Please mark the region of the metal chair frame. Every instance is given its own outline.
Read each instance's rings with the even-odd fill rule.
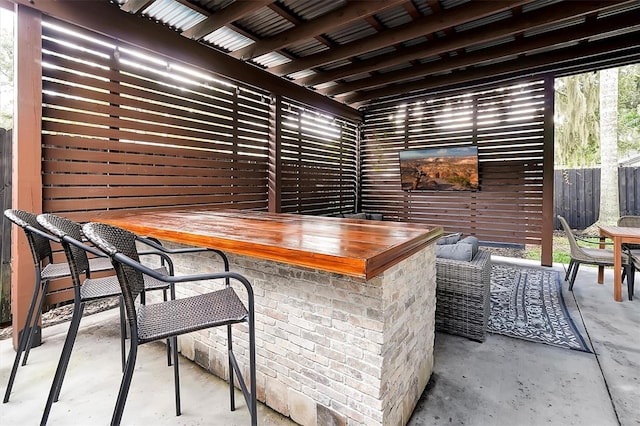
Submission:
[[[640,244],[623,244],[622,248],[629,258],[630,265],[629,272],[627,276],[628,298],[632,300],[634,293],[635,275],[635,271],[640,269]],[[618,219],[618,226],[633,227],[640,228],[640,216],[636,216],[626,215],[628,216],[623,216]]]
[[[68,219],[50,214],[43,214],[36,217],[41,226],[58,237],[63,248],[72,273],[72,278],[74,285],[74,309],[72,319],[44,411],[41,424],[46,424],[53,403],[58,401],[59,396],[77,334],[80,322],[85,305],[88,301],[113,296],[120,296],[121,354],[122,368],[124,372],[126,361],[124,342],[126,335],[125,316],[121,288],[115,276],[94,279],[87,277],[82,281],[79,275],[87,261],[87,252],[102,256],[106,256],[103,252],[85,244],[79,240],[83,237],[80,225]],[[164,275],[174,275],[174,265],[167,252],[178,253],[191,253],[207,250],[201,248],[169,249],[161,245],[157,240],[136,236],[136,240],[158,250],[146,250],[139,253],[144,256],[153,255],[159,256],[162,265],[154,270]],[[171,300],[175,299],[175,290],[173,284],[157,280],[151,277],[145,277],[144,284],[145,291],[156,290],[163,290],[163,300],[167,302],[167,290],[170,290]],[[167,339],[167,363],[171,366],[171,351],[169,339]],[[225,266],[228,271],[228,262],[225,256]],[[145,305],[146,301],[143,296],[140,302]]]
[[[629,301],[633,300],[635,281],[635,270],[640,271],[640,250],[638,249],[624,248],[628,255],[630,260],[630,265],[629,272],[627,277],[628,297]]]
[[[178,335],[207,328],[226,325],[229,368],[230,409],[235,411],[234,382],[234,372],[251,416],[251,425],[257,425],[254,299],[252,286],[244,276],[233,272],[208,273],[182,276],[165,276],[140,263],[134,240],[134,234],[121,228],[99,223],[90,223],[83,226],[84,233],[92,243],[111,256],[122,290],[131,337],[129,355],[110,425],[120,425],[135,365],[139,345],[168,337],[172,340],[176,411],[177,416],[181,415],[177,339]],[[135,300],[144,290],[142,283],[144,274],[159,280],[175,283],[224,279],[224,289],[153,305],[136,307]],[[249,331],[249,387],[248,389],[233,351],[232,324],[247,323]],[[192,314],[184,317],[182,323],[165,321],[158,324],[152,320],[162,321],[165,317],[173,319],[167,312],[181,312],[188,307],[196,308],[200,306],[207,306],[206,316],[200,309],[193,309]],[[230,280],[239,281],[246,289],[248,309],[242,303],[230,284]],[[138,315],[143,309],[146,315]]]
[[[72,318],[44,411],[41,424],[46,424],[53,403],[58,401],[59,396],[79,327],[85,305],[89,301],[117,296],[122,300],[121,290],[116,277],[112,275],[100,278],[92,278],[87,275],[81,280],[82,271],[86,270],[88,261],[87,252],[104,257],[104,253],[81,242],[82,236],[81,225],[68,219],[50,214],[42,214],[37,216],[38,223],[45,229],[58,237],[66,256],[71,272],[74,294],[74,306]],[[171,291],[171,297],[175,299],[175,291],[170,284],[155,280],[146,280],[144,289],[151,290],[163,290],[163,299],[167,301],[167,290]],[[125,356],[124,341],[126,336],[125,317],[122,303],[120,304],[121,358],[123,371],[125,364]],[[173,274],[173,264],[169,256],[161,252],[150,252],[144,254],[160,256],[163,266],[159,269],[166,273]],[[168,349],[168,360],[170,365],[170,353]],[[168,270],[164,267],[165,262],[168,266]]]
[[[34,290],[23,329],[19,334],[18,341],[18,347],[5,393],[3,403],[8,403],[14,383],[18,367],[26,365],[33,340],[34,334],[36,333],[39,315],[35,312],[41,312],[50,281],[71,277],[71,271],[67,262],[55,263],[53,257],[53,252],[51,248],[51,242],[60,243],[59,239],[49,233],[37,222],[36,215],[22,210],[14,209],[8,209],[4,211],[5,217],[24,230],[29,245],[34,263],[35,275]],[[96,272],[109,270],[113,268],[104,253],[100,253],[100,257],[89,260],[89,266],[87,270],[82,272],[89,278],[91,271]]]

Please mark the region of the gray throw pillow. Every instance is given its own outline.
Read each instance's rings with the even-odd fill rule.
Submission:
[[[366,219],[366,214],[364,213],[355,213],[353,214],[344,214],[344,218],[361,219]]]
[[[461,238],[462,237],[462,233],[456,233],[454,234],[449,234],[451,235],[441,237],[436,243],[438,245],[448,245],[457,243]]]
[[[377,220],[382,221],[383,219],[383,214],[379,213],[369,213],[371,214],[367,214],[367,219],[373,220]]]
[[[477,254],[479,247],[479,241],[477,237],[471,236],[469,236],[462,239],[457,243],[460,244],[468,244],[472,245],[472,260],[473,258]]]
[[[470,244],[460,243],[455,244],[436,245],[436,257],[462,261],[471,261],[473,257],[473,246]]]

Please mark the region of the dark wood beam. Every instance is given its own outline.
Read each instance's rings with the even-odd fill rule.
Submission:
[[[211,15],[204,20],[181,33],[183,36],[191,39],[198,40],[218,29],[251,13],[273,2],[273,0],[237,0],[224,8]]]
[[[179,3],[205,16],[209,16],[212,14],[209,10],[202,7],[197,4],[193,3],[189,0],[172,0]]]
[[[267,7],[282,17],[295,25],[302,23],[302,19],[296,15],[293,11],[286,7],[277,3],[272,3]]]
[[[525,73],[530,76],[550,72],[557,72],[564,68],[600,61],[600,56],[606,56],[625,57],[629,55],[640,59],[640,47],[637,42],[640,36],[640,30],[632,33],[592,42],[583,45],[573,46],[550,52],[545,52],[495,64],[490,64],[490,72],[485,66],[441,76],[429,76],[419,80],[368,91],[358,92],[343,99],[345,103],[352,105],[384,97],[389,97],[397,94],[436,88],[442,88],[474,82],[489,78],[493,81],[497,81],[514,78]]]
[[[442,11],[442,7],[439,0],[427,0],[429,6],[433,12],[434,13],[439,13]],[[447,37],[451,36],[454,32],[452,27],[447,29],[443,30]],[[447,53],[449,54],[445,53],[440,54],[441,57],[446,57],[452,54],[450,53],[452,52]],[[428,40],[432,40],[434,37],[435,39],[435,34],[432,34],[430,39]],[[411,62],[417,61],[416,60],[416,59],[411,60]]]
[[[127,0],[121,7],[122,10],[131,13],[136,14],[147,7],[156,0]]]
[[[122,11],[115,5],[103,0],[83,0],[83,7],[78,7],[78,2],[74,0],[45,1],[33,3],[29,0],[15,0],[15,2],[39,10],[45,14],[77,26],[120,40],[138,48],[166,56],[172,60],[194,66],[203,70],[227,77],[231,80],[261,88],[274,94],[284,95],[333,114],[360,121],[361,113],[353,108],[273,75],[249,64],[242,62],[214,49],[186,38],[173,31],[169,31],[164,27]]]
[[[313,86],[321,83],[396,65],[418,59],[427,58],[469,46],[497,40],[524,31],[546,26],[554,22],[559,22],[568,20],[625,3],[630,3],[630,0],[610,1],[569,2],[558,3],[528,13],[524,13],[501,24],[469,30],[459,34],[455,34],[442,39],[437,39],[422,46],[414,46],[359,62],[349,67],[342,67],[297,80],[297,83],[309,86]]]
[[[595,21],[573,26],[569,29],[559,29],[555,31],[521,39],[522,40],[455,56],[451,58],[419,65],[410,68],[382,74],[348,83],[339,84],[319,91],[329,95],[336,95],[385,85],[437,73],[475,65],[488,61],[505,57],[527,53],[549,46],[557,45],[573,41],[581,41],[602,33],[607,33],[622,28],[640,27],[640,9],[622,14],[615,15]]]
[[[282,5],[278,3],[273,3],[269,5],[270,9],[285,19],[294,24],[295,28],[303,23],[302,19],[300,18],[291,11]],[[329,47],[333,47],[335,44],[326,37],[322,35],[317,35],[312,38],[314,38],[321,43]]]
[[[406,2],[407,0],[369,0],[349,2],[344,6],[319,17],[308,22],[299,24],[295,27],[246,47],[231,53],[232,57],[247,60],[284,47],[302,40],[308,39],[328,32],[335,28],[342,27],[372,15]]]
[[[503,1],[481,1],[470,3],[448,10],[437,15],[426,16],[402,26],[384,31],[372,36],[333,48],[329,51],[307,56],[289,63],[270,68],[269,71],[277,75],[284,75],[306,69],[323,65],[373,51],[421,36],[435,32],[470,21],[495,14],[519,5],[527,3],[531,0],[505,0]]]
[[[418,10],[411,0],[403,4],[403,6],[406,11],[414,20],[420,18],[421,16],[420,12]]]
[[[256,34],[250,32],[244,28],[240,27],[237,23],[232,23],[227,25],[227,27],[240,34],[241,34],[250,39],[256,41],[260,39]],[[275,51],[276,52],[292,60],[298,58],[285,50],[280,49]]]

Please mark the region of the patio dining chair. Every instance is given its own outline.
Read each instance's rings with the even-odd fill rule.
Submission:
[[[563,216],[557,215],[559,220],[568,240],[570,248],[570,262],[565,277],[565,281],[569,280],[569,290],[572,291],[575,280],[580,264],[585,264],[601,266],[613,266],[614,262],[614,257],[613,250],[609,249],[583,247],[579,245],[576,237]],[[622,253],[623,274],[630,275],[629,255]],[[629,278],[626,282],[629,283]]]
[[[234,386],[234,372],[237,378],[251,417],[251,425],[257,425],[254,306],[254,298],[252,286],[244,276],[231,272],[212,273],[180,276],[169,276],[163,275],[141,264],[135,243],[135,235],[124,229],[101,223],[88,223],[83,226],[83,232],[92,243],[111,256],[122,291],[131,338],[129,353],[116,404],[110,425],[120,425],[137,357],[138,345],[170,337],[172,342],[175,388],[176,416],[181,415],[177,339],[178,335],[212,327],[227,326],[227,341],[229,368],[230,410],[235,411]],[[159,280],[174,283],[178,283],[208,280],[224,280],[223,288],[202,294],[149,305],[136,304],[136,300],[144,291],[144,276],[151,276]],[[244,379],[233,350],[232,324],[246,323],[248,327],[249,369],[249,389]],[[230,282],[240,283],[245,289],[247,305],[243,304]]]
[[[22,229],[26,236],[34,263],[35,275],[34,289],[24,326],[18,337],[18,346],[4,396],[3,403],[7,403],[9,399],[20,362],[25,366],[36,333],[39,316],[36,312],[41,312],[50,281],[71,277],[71,271],[68,262],[54,262],[51,242],[59,242],[58,238],[47,232],[37,221],[36,215],[26,211],[15,209],[8,209],[4,211],[4,216]],[[102,257],[91,258],[82,273],[90,274],[90,272],[104,271],[112,269],[111,260],[102,253]]]

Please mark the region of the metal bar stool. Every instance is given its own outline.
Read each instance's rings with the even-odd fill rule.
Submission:
[[[182,276],[169,276],[163,275],[141,264],[135,243],[135,234],[120,228],[100,223],[90,223],[83,226],[83,232],[92,243],[111,256],[122,291],[131,338],[130,349],[111,423],[113,425],[120,425],[136,361],[138,345],[170,337],[172,342],[175,388],[176,415],[181,415],[180,400],[177,336],[183,334],[207,328],[227,325],[228,338],[230,409],[235,411],[234,388],[234,373],[236,374],[248,408],[251,415],[251,425],[257,425],[254,306],[254,296],[251,284],[240,274],[228,272]],[[151,276],[159,280],[173,283],[224,279],[222,289],[203,294],[150,305],[140,305],[135,303],[138,296],[145,291],[143,276]],[[234,354],[232,344],[232,324],[247,323],[249,331],[249,364],[250,375],[248,388]],[[239,282],[246,290],[247,308],[242,302],[230,284],[230,280]]]
[[[4,397],[3,403],[8,403],[21,358],[23,367],[27,362],[34,335],[36,331],[39,315],[35,312],[41,312],[50,281],[65,278],[71,277],[71,271],[68,262],[54,263],[51,242],[59,242],[58,238],[48,233],[37,221],[36,215],[22,210],[14,209],[6,209],[4,214],[9,220],[20,227],[25,233],[33,258],[35,273],[35,280],[33,293],[24,327],[18,338],[18,347]],[[111,260],[102,253],[102,257],[90,259],[81,274],[112,269]]]

